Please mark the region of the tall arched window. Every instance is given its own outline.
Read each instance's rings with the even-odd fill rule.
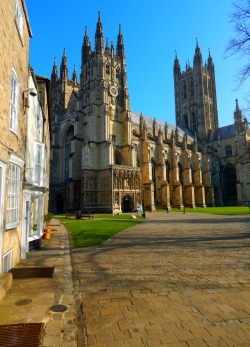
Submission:
[[[116,150],[115,153],[115,159],[114,157],[115,161],[115,165],[122,165],[122,156],[118,150]]]
[[[183,120],[184,118],[184,126],[187,130],[189,128],[188,123],[188,117],[185,113]]]
[[[110,75],[110,65],[108,62],[106,65],[106,74]]]
[[[191,96],[194,96],[194,81],[192,77],[190,80],[190,92]]]
[[[181,163],[178,163],[178,167],[179,177],[179,181],[182,186],[183,184],[183,169]]]
[[[120,77],[120,70],[118,67],[116,70],[116,78],[119,79]]]
[[[138,156],[137,158],[137,167],[141,167],[141,162]]]
[[[68,130],[68,131],[65,138],[65,180],[68,180],[69,178],[69,160],[71,152],[71,142],[74,135],[74,128],[72,125]]]
[[[151,166],[152,180],[153,181],[155,182],[156,176],[156,166],[154,161],[152,158],[151,162]]]
[[[197,132],[197,119],[195,114],[193,111],[192,116],[192,130],[195,132]]]
[[[165,163],[166,176],[166,180],[169,184],[170,182],[170,165],[168,161],[168,159]]]
[[[154,187],[154,199],[156,199],[156,165],[153,159],[151,161],[151,165],[152,179]]]
[[[182,85],[183,89],[183,99],[186,99],[187,97],[187,86],[186,81],[183,81],[183,87]]]

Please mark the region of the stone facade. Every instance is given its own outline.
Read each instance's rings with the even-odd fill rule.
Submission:
[[[91,46],[87,29],[84,36],[82,48],[80,80],[78,81],[75,68],[71,79],[69,77],[66,50],[64,51],[59,71],[55,60],[51,77],[52,139],[51,148],[51,174],[50,209],[55,212],[62,212],[66,210],[86,210],[111,212],[115,213],[133,211],[142,205],[148,210],[159,208],[207,206],[214,206],[216,200],[220,204],[224,203],[221,176],[215,165],[217,157],[211,153],[216,142],[208,136],[218,129],[218,120],[214,66],[210,53],[207,64],[203,66],[201,53],[197,43],[193,69],[188,65],[185,73],[181,73],[177,55],[174,64],[174,73],[177,126],[131,111],[130,106],[126,71],[125,52],[121,27],[119,29],[115,50],[114,44],[104,43],[104,38],[101,19],[99,14],[96,29],[94,50]],[[182,88],[186,84],[185,95]],[[239,196],[236,202],[241,202]]]
[[[202,55],[197,42],[193,62],[193,68],[187,63],[186,70],[182,73],[177,54],[174,63],[174,78],[176,117],[177,125],[197,138],[200,144],[203,144],[204,150],[210,158],[210,168],[215,201],[215,205],[225,205],[246,204],[250,199],[250,182],[249,178],[250,162],[250,132],[247,121],[242,116],[237,99],[234,115],[234,124],[219,128],[218,123],[218,117],[216,91],[215,70],[213,60],[209,51],[209,56],[207,62],[203,65]]]
[[[10,175],[10,163],[13,164],[12,168],[17,170],[16,173],[20,180],[18,184],[24,180],[25,146],[25,134],[27,125],[26,119],[23,115],[23,101],[21,91],[27,87],[29,68],[29,40],[31,36],[31,31],[24,2],[22,1],[11,0],[1,2],[0,9],[0,19],[1,23],[0,34],[0,59],[2,67],[0,71],[0,114],[1,130],[2,134],[0,144],[0,163],[1,172],[0,177],[1,183],[0,243],[0,269],[7,270],[18,262],[20,258],[20,244],[22,228],[20,222],[22,218],[22,210],[18,209],[13,213],[18,213],[17,219],[14,217],[17,222],[12,224],[15,226],[12,229],[11,216],[7,222],[6,209],[8,202],[7,196],[8,182]],[[12,87],[19,95],[19,100],[14,101],[15,97],[13,94],[13,116],[16,111],[17,120],[13,120],[13,125],[10,120],[11,89],[13,76],[15,76],[16,88]],[[22,190],[20,186],[20,195],[16,198],[22,201]],[[17,6],[19,11],[18,17],[16,13]],[[8,222],[9,226],[5,227]]]
[[[45,184],[42,190],[35,174],[39,172],[40,163],[35,160],[34,141],[45,148],[45,134],[47,134],[47,153],[49,157],[50,136],[45,128],[49,127],[48,116],[48,102],[49,88],[43,98],[47,98],[45,109],[41,101],[42,97],[39,91],[35,76],[29,65],[29,55],[30,39],[32,35],[26,7],[24,0],[10,0],[0,2],[0,59],[1,63],[0,76],[0,120],[1,128],[0,151],[0,273],[5,272],[17,264],[20,258],[25,258],[31,242],[40,238],[43,230],[43,214],[47,204],[44,199],[49,183],[47,177],[47,189]],[[35,195],[39,198],[39,206],[34,217],[28,208],[28,204]],[[44,178],[48,172],[43,172]]]

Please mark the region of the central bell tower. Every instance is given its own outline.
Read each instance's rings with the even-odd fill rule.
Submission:
[[[112,167],[115,163],[116,158],[125,165],[130,165],[130,161],[127,155],[127,148],[131,142],[130,135],[131,137],[130,107],[127,83],[127,79],[123,38],[121,26],[119,28],[115,50],[114,44],[106,39],[104,43],[103,27],[99,11],[95,35],[95,46],[93,52],[89,39],[87,27],[86,27],[83,41],[82,50],[80,82],[79,95],[79,117],[82,121],[82,135],[83,139],[82,156],[82,177],[81,179],[84,192],[82,196],[82,206],[87,206],[92,203],[99,205],[106,202],[111,202],[112,189],[111,185],[112,177]],[[88,189],[92,191],[88,195]]]

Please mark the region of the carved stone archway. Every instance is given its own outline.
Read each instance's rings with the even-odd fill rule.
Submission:
[[[123,196],[122,201],[122,212],[132,212],[133,208],[133,201],[132,197],[128,194],[127,194]]]

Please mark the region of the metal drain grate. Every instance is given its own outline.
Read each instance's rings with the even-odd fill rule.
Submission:
[[[39,278],[52,277],[54,272],[54,267],[29,267],[21,268],[16,267],[18,268],[13,268],[8,272],[11,272],[13,277],[13,279],[20,279],[35,278]]]
[[[44,323],[25,323],[21,324],[0,325],[0,347],[42,347],[42,339],[45,326]]]

